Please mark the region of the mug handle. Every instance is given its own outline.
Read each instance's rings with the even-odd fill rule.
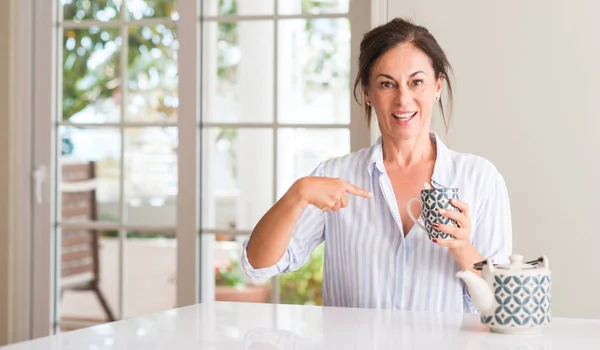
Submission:
[[[415,201],[417,201],[422,204],[419,198],[417,197],[416,197],[409,199],[409,201],[407,202],[407,206],[406,208],[409,216],[412,220],[413,222],[419,226],[426,232],[428,232],[426,228],[419,222],[418,221],[414,216],[411,209],[412,205]]]

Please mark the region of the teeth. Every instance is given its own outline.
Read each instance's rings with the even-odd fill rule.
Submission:
[[[394,117],[400,119],[409,119],[416,113],[414,112],[410,113],[394,114],[393,115]]]

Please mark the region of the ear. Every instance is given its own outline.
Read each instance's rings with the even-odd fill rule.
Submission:
[[[371,98],[369,94],[369,90],[366,86],[362,85],[362,90],[364,98],[366,104],[370,106],[371,104],[372,106]]]
[[[435,88],[436,86],[436,98],[440,97],[443,84],[443,75],[440,73],[437,78]]]

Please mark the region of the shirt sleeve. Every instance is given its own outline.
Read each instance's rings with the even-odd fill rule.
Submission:
[[[242,243],[241,266],[249,278],[256,280],[264,280],[272,277],[277,274],[293,272],[301,267],[307,262],[315,248],[324,241],[324,231],[325,227],[324,212],[315,206],[309,205],[305,209],[301,215],[292,233],[289,244],[282,258],[275,264],[271,266],[263,268],[255,268],[249,263],[247,255],[247,247],[250,237]],[[309,176],[323,176],[323,162]]]
[[[487,193],[481,200],[481,204],[473,230],[472,235],[472,243],[479,253],[486,259],[491,258],[494,264],[503,264],[509,262],[509,257],[512,252],[512,221],[508,190],[504,178],[500,173],[496,172],[495,176],[490,181],[490,187]],[[463,291],[465,302],[465,311],[472,313],[480,313],[473,303],[463,282]]]

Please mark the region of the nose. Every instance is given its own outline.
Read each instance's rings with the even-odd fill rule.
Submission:
[[[400,106],[404,105],[408,103],[412,97],[410,89],[409,89],[404,86],[400,86],[402,87],[398,88],[396,93],[395,100],[396,104]]]

